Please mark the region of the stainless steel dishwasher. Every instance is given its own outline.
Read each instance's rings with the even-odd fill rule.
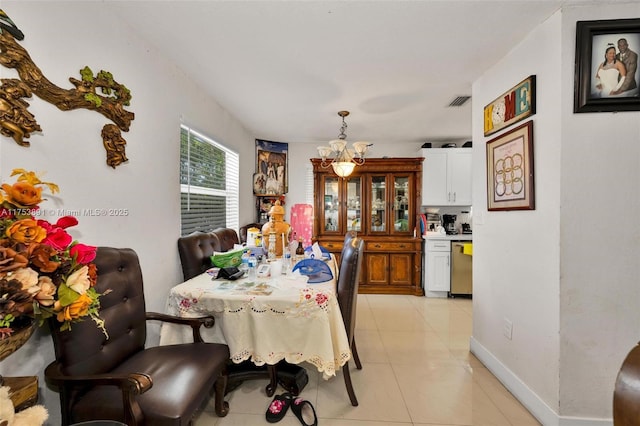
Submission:
[[[452,296],[459,295],[472,295],[472,256],[469,249],[471,242],[451,242],[451,282],[450,293]],[[470,254],[465,254],[465,244],[467,247],[467,252]]]

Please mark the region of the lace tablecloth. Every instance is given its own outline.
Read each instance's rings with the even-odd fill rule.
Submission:
[[[206,272],[170,289],[166,312],[183,317],[197,317],[212,314],[216,319],[216,325],[211,329],[201,328],[203,339],[208,342],[225,343],[229,346],[232,360],[237,363],[249,359],[257,365],[274,364],[284,359],[289,363],[296,364],[306,361],[316,366],[326,379],[330,377],[352,357],[345,329],[335,292],[336,284],[335,279],[319,284],[306,284],[306,277],[298,275],[283,276],[276,281],[269,278],[251,280],[244,278],[236,281],[214,280]],[[192,341],[191,328],[174,324],[164,323],[161,330],[160,344],[164,345]]]

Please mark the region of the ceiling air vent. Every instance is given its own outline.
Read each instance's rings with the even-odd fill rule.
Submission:
[[[466,103],[471,97],[472,96],[457,96],[456,98],[452,100],[450,104],[447,106],[452,107],[459,107]]]

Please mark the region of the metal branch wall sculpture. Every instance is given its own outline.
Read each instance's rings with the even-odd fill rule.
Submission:
[[[23,139],[30,137],[30,132],[37,131],[42,131],[34,117],[27,109],[29,104],[21,98],[29,98],[33,95],[28,85],[17,79],[0,79],[0,133],[6,136],[13,138],[15,142],[22,146],[29,146],[29,142]]]
[[[70,77],[69,81],[74,85],[75,89],[63,89],[50,82],[32,60],[26,50],[16,42],[14,37],[15,31],[3,31],[2,28],[8,29],[0,23],[0,65],[17,70],[20,79],[3,79],[0,88],[0,133],[13,138],[20,146],[29,146],[29,142],[24,140],[30,136],[30,132],[42,130],[27,109],[29,104],[20,98],[29,98],[33,94],[65,111],[82,108],[97,111],[115,124],[106,124],[101,132],[104,147],[107,152],[107,164],[113,168],[128,160],[124,152],[126,142],[119,131],[128,131],[135,114],[125,110],[124,107],[130,105],[131,93],[125,86],[114,80],[112,74],[102,70],[94,76],[92,70],[86,66],[80,72],[80,80]],[[0,9],[0,18],[7,17]]]

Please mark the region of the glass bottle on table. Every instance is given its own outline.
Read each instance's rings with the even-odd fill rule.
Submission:
[[[301,236],[298,241],[298,245],[296,249],[296,259],[297,261],[302,260],[304,259],[305,255],[303,244],[303,239]]]

